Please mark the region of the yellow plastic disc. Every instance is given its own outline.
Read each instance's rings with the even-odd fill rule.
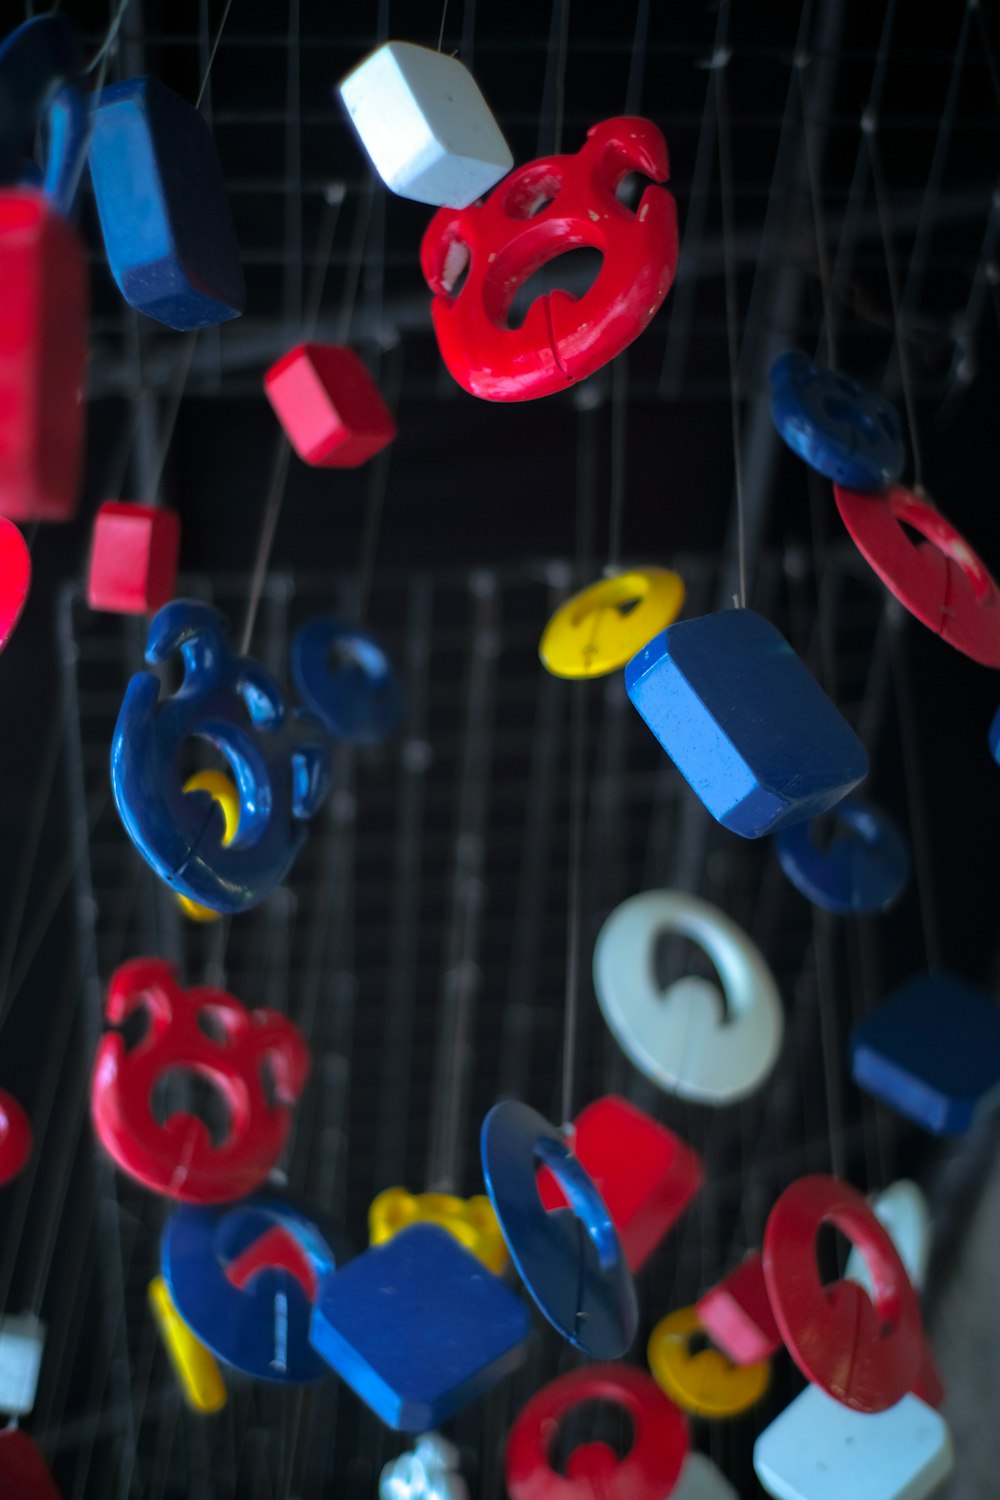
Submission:
[[[649,1340],[647,1358],[652,1375],[665,1394],[684,1410],[701,1416],[721,1418],[734,1416],[752,1407],[766,1391],[770,1377],[770,1361],[743,1366],[735,1364],[714,1347],[690,1354],[692,1339],[705,1333],[693,1307],[684,1307],[669,1314],[656,1325]]]
[[[547,670],[555,676],[572,679],[600,677],[621,668],[647,643],[676,619],[683,605],[685,588],[678,574],[662,568],[648,568],[597,581],[566,601],[551,617],[541,637],[538,654]]]
[[[168,1287],[162,1277],[156,1277],[148,1286],[148,1299],[160,1334],[188,1405],[202,1414],[211,1414],[225,1407],[227,1400],[226,1388],[217,1363],[211,1353],[182,1320],[172,1301]]]
[[[228,845],[235,836],[239,825],[240,806],[239,793],[234,783],[222,772],[215,770],[205,770],[194,775],[184,785],[184,792],[201,790],[209,793],[222,808],[224,819],[223,845]],[[178,894],[177,899],[182,911],[192,920],[199,922],[217,921],[221,913],[191,900],[184,895]]]

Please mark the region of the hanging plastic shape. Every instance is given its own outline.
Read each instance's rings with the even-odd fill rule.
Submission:
[[[242,314],[246,299],[244,276],[220,165],[210,129],[199,111],[153,77],[145,77],[112,84],[101,91],[93,108],[89,166],[110,269],[128,305],[179,332],[223,323]]]
[[[840,373],[819,367],[799,351],[790,351],[776,358],[770,370],[772,420],[783,441],[814,470],[837,483],[864,493],[882,489],[898,481],[905,459],[902,425],[894,406],[879,392],[865,389]]]
[[[481,1152],[485,1183],[509,1251],[526,1288],[545,1317],[572,1345],[597,1358],[617,1359],[631,1347],[639,1323],[635,1286],[612,1217],[596,1188],[558,1130],[525,1104],[511,1100],[496,1104],[484,1119],[481,1135]],[[535,1180],[539,1165],[548,1168],[571,1207],[546,1211]]]
[[[62,1500],[39,1449],[24,1430],[14,1427],[0,1430],[0,1492],[5,1500]]]
[[[217,1363],[211,1352],[184,1322],[173,1303],[166,1283],[161,1276],[157,1276],[148,1284],[147,1299],[185,1401],[191,1409],[203,1415],[212,1414],[224,1408],[227,1403],[226,1387]]]
[[[181,1208],[172,1215],[164,1230],[161,1247],[161,1272],[178,1313],[199,1339],[219,1360],[257,1379],[285,1384],[307,1384],[329,1375],[329,1368],[309,1344],[309,1322],[320,1279],[336,1267],[336,1256],[326,1237],[311,1216],[283,1199],[265,1192],[229,1208]]]
[[[476,1195],[467,1200],[450,1194],[432,1192],[415,1195],[400,1187],[389,1187],[376,1196],[369,1207],[369,1239],[372,1246],[383,1244],[414,1223],[431,1223],[446,1230],[466,1249],[497,1275],[502,1275],[508,1264],[507,1250],[490,1199],[484,1195]]]
[[[269,1010],[249,1011],[225,991],[205,987],[184,990],[176,983],[171,965],[157,959],[136,959],[120,967],[112,977],[105,1006],[106,1019],[118,1026],[140,1011],[149,1019],[148,1032],[129,1052],[122,1034],[107,1034],[99,1045],[91,1086],[91,1112],[97,1134],[116,1164],[151,1190],[186,1203],[218,1203],[244,1196],[260,1185],[283,1153],[291,1126],[291,1112],[304,1087],[309,1068],[309,1051],[298,1029],[284,1016]],[[229,1120],[224,1141],[215,1147],[206,1123],[187,1112],[173,1113],[161,1126],[152,1114],[153,1091],[164,1076],[181,1068],[210,1081],[225,1102]],[[272,1080],[274,1103],[268,1102],[263,1070],[268,1069]],[[219,1039],[205,1033],[201,1021],[221,1032]]]
[[[565,601],[548,621],[539,644],[539,657],[550,674],[569,679],[600,677],[621,668],[647,641],[675,620],[682,607],[685,593],[682,578],[668,570],[650,567],[599,580]]]
[[[305,823],[321,806],[331,783],[331,757],[328,737],[316,721],[300,711],[287,715],[281,690],[268,672],[253,659],[234,655],[225,640],[225,618],[208,604],[176,599],[159,611],[151,622],[145,657],[150,664],[161,664],[180,651],[185,677],[176,695],[161,698],[157,678],[151,673],[137,673],[128,685],[114,733],[111,761],[112,788],[122,821],[141,854],[163,880],[193,901],[221,912],[239,912],[257,905],[284,879],[306,837]],[[235,837],[226,845],[223,810],[207,791],[184,793],[181,757],[186,739],[206,739],[226,756],[240,794],[239,826]]]
[[[358,743],[377,744],[389,737],[398,726],[402,711],[401,693],[393,664],[373,636],[362,628],[327,617],[309,622],[296,633],[291,646],[291,672],[305,705],[333,736]]]
[[[31,579],[31,558],[27,544],[17,527],[0,515],[0,651],[5,647],[16,626],[27,600]]]
[[[679,1479],[668,1500],[741,1500],[741,1498],[713,1461],[703,1454],[692,1451],[687,1459]]]
[[[5,1185],[19,1175],[30,1158],[33,1145],[33,1136],[29,1120],[21,1104],[7,1091],[0,1089],[0,1186]]]
[[[951,646],[985,666],[1000,669],[1000,594],[995,580],[966,540],[927,499],[898,486],[885,495],[873,498],[835,485],[835,497],[840,515],[857,548],[887,588],[911,614]],[[908,536],[903,526],[916,530],[926,540],[916,545]]]
[[[764,1275],[762,1256],[757,1252],[751,1252],[718,1283],[702,1296],[696,1306],[696,1313],[703,1326],[723,1352],[739,1366],[748,1366],[765,1361],[782,1348],[782,1336],[774,1317]]]
[[[86,371],[88,280],[84,247],[68,219],[86,152],[87,110],[81,89],[76,35],[64,17],[53,15],[37,17],[16,29],[0,47],[0,184],[0,261],[0,515],[19,521],[66,520],[76,513],[84,442],[83,391]],[[45,116],[48,128],[48,153],[43,189],[16,185],[29,178],[21,152]]]
[[[31,1412],[34,1406],[46,1337],[46,1325],[30,1312],[19,1315],[6,1315],[0,1318],[0,1412],[9,1417],[22,1417]]]
[[[907,1179],[900,1179],[893,1183],[874,1199],[871,1205],[875,1216],[887,1231],[898,1253],[913,1287],[920,1293],[924,1285],[930,1250],[930,1213],[926,1198],[917,1184]],[[875,1290],[865,1257],[856,1248],[851,1251],[845,1270],[845,1278],[854,1280],[872,1296]]]
[[[837,825],[832,841],[824,850],[816,843],[813,824],[798,824],[777,833],[775,847],[782,870],[792,885],[817,907],[841,915],[887,911],[900,896],[910,877],[910,858],[906,841],[892,820],[880,808],[854,797],[840,802],[830,815]]]
[[[208,792],[219,805],[223,813],[224,827],[222,842],[224,847],[231,843],[239,827],[240,798],[236,785],[223,773],[211,769],[196,773],[184,783],[183,790],[185,794],[201,790]],[[209,923],[219,921],[221,913],[191,901],[185,896],[178,893],[176,899],[181,909],[188,918],[199,923]]]
[[[773,1069],[781,1046],[784,1018],[777,984],[763,956],[745,933],[713,905],[681,892],[651,891],[627,899],[610,914],[597,937],[593,965],[595,991],[605,1021],[633,1065],[665,1091],[710,1104],[725,1105],[754,1092]],[[716,966],[723,988],[694,975],[680,979],[663,992],[657,984],[653,967],[657,937],[672,932],[698,943]]]
[[[738,1366],[716,1349],[706,1348],[692,1355],[690,1345],[705,1333],[694,1307],[683,1307],[669,1314],[657,1323],[649,1340],[647,1356],[651,1372],[664,1393],[685,1411],[708,1418],[729,1418],[746,1411],[761,1398],[769,1384],[770,1366],[767,1361]]]
[[[499,401],[534,399],[561,391],[590,375],[620,353],[646,329],[673,284],[678,256],[676,204],[664,186],[647,187],[635,212],[617,198],[616,189],[631,172],[641,172],[660,184],[669,176],[669,160],[664,137],[649,120],[621,116],[594,125],[579,153],[541,158],[510,174],[483,202],[461,210],[441,209],[431,220],[421,246],[423,274],[433,293],[432,316],[442,359],[457,382],[474,396]],[[541,267],[582,246],[601,251],[603,264],[592,286],[578,299],[559,289],[535,299],[519,328],[509,327],[509,314],[517,291]],[[469,272],[459,292],[454,289],[466,266]]]
[[[991,721],[988,738],[991,753],[995,761],[1000,762],[1000,708]]]
[[[636,1500],[662,1500],[672,1495],[689,1454],[686,1420],[648,1375],[624,1364],[587,1365],[557,1379],[535,1394],[519,1414],[508,1434],[505,1464],[509,1500]],[[567,1423],[576,1407],[595,1402],[611,1403],[623,1410],[631,1420],[634,1440],[626,1456],[620,1459],[604,1442],[590,1442],[577,1447],[568,1460],[565,1475],[554,1468],[559,1427]]]
[[[418,1440],[413,1451],[405,1454],[383,1468],[379,1482],[379,1500],[469,1500],[469,1491],[460,1473],[460,1455],[456,1448],[437,1433],[430,1433]]]

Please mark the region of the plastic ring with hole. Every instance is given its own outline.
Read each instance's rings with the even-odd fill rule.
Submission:
[[[887,495],[872,497],[835,485],[835,497],[840,515],[856,546],[882,582],[911,614],[951,646],[983,665],[1000,669],[1000,590],[984,564],[964,538],[929,501],[902,487],[893,488]],[[919,532],[926,540],[916,545],[905,535],[904,524]]]
[[[816,907],[838,914],[884,912],[898,899],[910,877],[910,859],[905,839],[890,818],[877,807],[857,799],[848,799],[835,806],[831,815],[839,826],[829,847],[822,850],[813,839],[813,823],[796,824],[776,834],[776,850],[781,867],[791,884]]]
[[[769,371],[772,421],[784,442],[813,469],[828,478],[859,491],[878,491],[895,482],[902,471],[905,455],[901,421],[894,407],[881,392],[866,390],[839,372],[821,368],[800,351],[790,351],[776,358]]]
[[[603,1016],[620,1046],[638,1070],[665,1091],[710,1104],[728,1104],[755,1091],[772,1070],[781,1047],[784,1017],[777,984],[765,958],[745,933],[713,905],[686,893],[662,890],[642,893],[623,901],[605,921],[595,945],[593,967],[595,990]],[[679,979],[664,992],[657,985],[654,969],[655,941],[661,933],[679,934],[699,944],[718,970],[726,1001],[716,985],[695,975]]]
[[[538,1113],[519,1101],[509,1100],[495,1105],[484,1119],[481,1135],[481,1155],[486,1186],[508,1249],[527,1290],[550,1323],[576,1347],[598,1359],[620,1358],[632,1344],[638,1325],[638,1307],[634,1283],[611,1216],[593,1182],[572,1153],[562,1134]],[[546,1211],[535,1180],[538,1166],[548,1166],[571,1207]]]
[[[647,1357],[652,1375],[666,1395],[684,1410],[705,1417],[724,1418],[738,1415],[753,1406],[766,1391],[770,1377],[770,1362],[766,1361],[745,1365],[734,1364],[719,1350],[708,1348],[693,1354],[689,1350],[692,1340],[705,1332],[693,1306],[676,1309],[657,1323],[648,1342]]]
[[[567,679],[593,678],[605,675],[623,667],[642,647],[677,618],[683,605],[685,591],[682,579],[670,570],[651,567],[596,581],[564,602],[548,621],[539,644],[540,659],[550,674]]]
[[[328,617],[311,621],[297,632],[291,646],[291,673],[305,704],[333,736],[354,742],[374,744],[384,741],[397,729],[402,713],[401,693],[393,664],[373,636],[361,628]],[[334,660],[336,652],[343,658],[339,663]]]
[[[223,810],[224,830],[221,842],[223,847],[229,845],[236,834],[239,826],[240,804],[239,793],[235,785],[224,773],[214,770],[206,770],[193,775],[184,785],[183,792],[203,791],[208,792]],[[218,920],[222,913],[198,903],[180,893],[176,893],[179,906],[187,917],[198,922],[206,923]]]

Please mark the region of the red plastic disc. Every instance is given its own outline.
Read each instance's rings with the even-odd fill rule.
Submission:
[[[28,1118],[19,1102],[4,1090],[0,1090],[0,1186],[8,1183],[20,1173],[30,1158],[33,1142],[32,1130]]]
[[[4,517],[0,516],[0,651],[5,647],[20,617],[28,596],[31,578],[31,559],[27,544],[17,526]]]

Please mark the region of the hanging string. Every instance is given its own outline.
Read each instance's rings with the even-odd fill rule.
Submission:
[[[101,46],[84,69],[85,74],[89,74],[100,66],[100,72],[94,88],[99,93],[103,85],[112,50],[115,44],[131,0],[120,0],[119,7],[112,20]]]
[[[818,270],[823,308],[823,318],[828,368],[837,368],[837,352],[828,243],[814,136],[814,125],[810,115],[805,82],[805,73],[811,62],[809,54],[802,52],[796,55],[793,64],[798,77],[805,154],[816,240]]]
[[[209,81],[217,52],[232,8],[233,0],[226,0],[226,4],[213,42],[204,75],[194,104],[195,110],[200,110]]]
[[[449,0],[444,0],[441,16],[439,33],[437,45],[437,50],[440,54],[442,50],[449,4]]]
[[[743,488],[741,424],[738,383],[738,319],[732,214],[733,192],[731,157],[731,137],[727,71],[731,53],[727,47],[719,47],[710,63],[715,83],[720,183],[720,204],[722,228],[728,359],[729,366],[731,431],[735,474],[739,591],[739,607],[746,608],[746,549]],[[728,0],[725,7],[728,18]]]
[[[611,439],[611,498],[609,518],[608,558],[605,572],[609,575],[619,571],[621,555],[623,522],[626,490],[628,372],[627,351],[621,354],[612,366]]]

